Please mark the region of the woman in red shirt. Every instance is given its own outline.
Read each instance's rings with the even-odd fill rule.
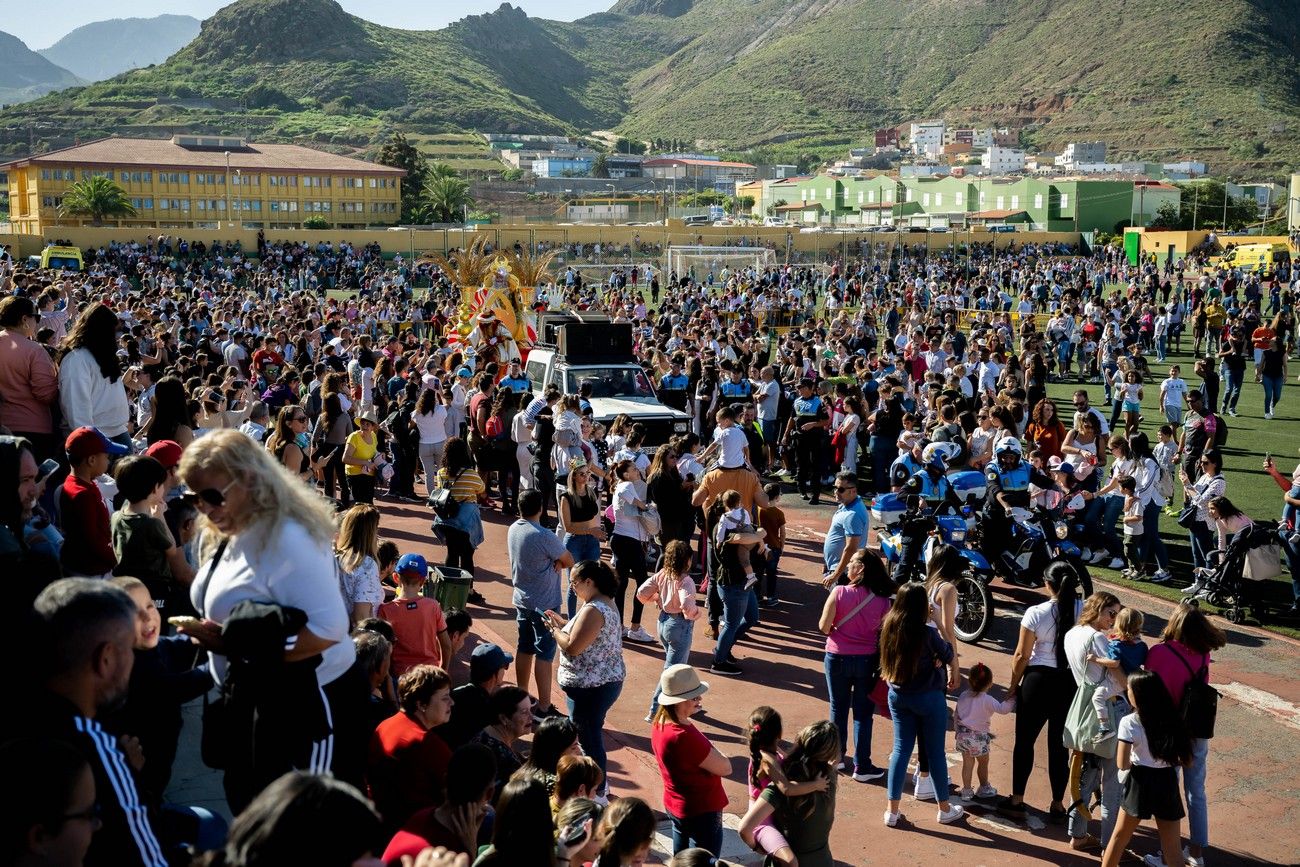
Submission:
[[[709,688],[690,665],[677,664],[664,669],[660,681],[659,707],[652,724],[652,748],[660,769],[664,787],[664,806],[671,819],[674,855],[696,844],[717,857],[721,851],[722,835],[721,814],[728,802],[721,780],[730,772],[730,762],[689,720],[700,709],[702,696]]]
[[[1054,457],[1060,458],[1062,454],[1061,448],[1068,431],[1057,415],[1055,404],[1051,399],[1043,398],[1034,407],[1030,424],[1026,428],[1026,439],[1034,443],[1035,447],[1042,453],[1044,461]]]
[[[371,738],[366,774],[369,793],[390,831],[400,827],[415,811],[439,803],[443,796],[447,769],[451,754],[449,747],[432,729],[449,721],[452,705],[449,676],[443,669],[428,665],[417,665],[401,676],[398,683],[399,712],[378,725]]]

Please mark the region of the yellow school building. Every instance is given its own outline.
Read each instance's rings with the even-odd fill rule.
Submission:
[[[0,164],[0,172],[8,172],[11,231],[21,234],[41,234],[61,227],[90,225],[89,219],[59,216],[63,193],[75,182],[95,176],[108,176],[125,190],[137,212],[136,217],[108,220],[103,224],[122,228],[195,229],[240,228],[299,229],[308,218],[320,217],[336,228],[359,228],[398,223],[403,170],[296,145],[251,143],[241,138],[181,135],[166,140],[108,138]]]

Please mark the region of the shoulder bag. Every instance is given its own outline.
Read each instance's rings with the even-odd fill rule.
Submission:
[[[452,492],[456,483],[466,470],[462,468],[447,486],[438,488],[429,498],[429,503],[438,518],[445,522],[454,520],[458,515],[461,503],[453,498]]]
[[[1096,691],[1103,687],[1107,675],[1103,669],[1102,679],[1095,683],[1087,679],[1085,666],[1085,677],[1079,684],[1068,711],[1063,733],[1063,745],[1069,749],[1107,759],[1114,759],[1117,751],[1117,739],[1118,719],[1112,719],[1110,730],[1105,737],[1099,739],[1100,725],[1092,700]]]

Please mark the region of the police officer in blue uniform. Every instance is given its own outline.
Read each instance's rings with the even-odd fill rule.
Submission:
[[[793,401],[793,412],[782,443],[790,444],[792,437],[796,451],[797,473],[797,486],[801,497],[808,500],[811,491],[811,504],[820,504],[821,483],[820,463],[827,445],[827,433],[830,423],[829,413],[825,402],[814,393],[814,382],[806,378],[800,381],[798,388],[799,396]]]
[[[669,373],[663,375],[659,381],[660,399],[665,405],[686,411],[688,396],[689,378],[682,370],[681,356],[673,356]]]
[[[751,382],[743,376],[743,372],[739,367],[733,366],[730,370],[727,380],[721,383],[719,389],[725,403],[732,404],[739,402],[746,402],[752,400],[753,386]]]
[[[923,468],[912,476],[904,486],[907,493],[920,495],[932,513],[944,505],[950,505],[959,509],[962,504],[946,474],[948,462],[959,448],[949,443],[933,443],[925,447],[922,453]]]
[[[521,369],[521,362],[517,359],[511,359],[507,375],[498,383],[499,388],[521,394],[531,393],[531,382]]]
[[[983,539],[986,556],[992,561],[1001,559],[1001,553],[1008,549],[1010,542],[1010,509],[1017,507],[1027,507],[1030,499],[1029,488],[1031,483],[1044,489],[1056,489],[1055,481],[1023,460],[1021,443],[1015,438],[1005,438],[996,446],[994,461],[986,469],[987,495],[984,506]]]

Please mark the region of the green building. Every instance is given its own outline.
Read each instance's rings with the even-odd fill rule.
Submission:
[[[774,211],[795,223],[831,225],[889,225],[962,227],[1003,223],[1022,224],[1033,230],[1058,232],[1081,231],[1114,231],[1120,224],[1148,223],[1164,200],[1178,204],[1178,190],[1168,185],[1111,179],[1014,177],[936,176],[897,179],[889,176],[845,177],[821,175],[766,182],[764,200],[775,205]]]

